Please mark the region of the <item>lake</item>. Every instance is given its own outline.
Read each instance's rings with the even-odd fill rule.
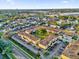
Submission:
[[[79,12],[75,12],[71,13],[62,13],[59,15],[71,16],[69,15],[74,16],[79,16]]]

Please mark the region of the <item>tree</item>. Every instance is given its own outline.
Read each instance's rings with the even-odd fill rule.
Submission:
[[[52,58],[54,59],[60,59],[56,56],[54,57]]]
[[[48,32],[44,29],[39,29],[41,30],[36,30],[36,34],[39,35],[44,35]]]
[[[77,40],[78,38],[77,34],[76,36],[75,34],[72,38],[72,39]]]
[[[0,39],[0,48],[2,51],[3,56],[4,54],[8,54],[12,52],[12,46],[10,42],[6,42],[2,39]]]
[[[39,29],[34,32],[31,33],[33,34],[41,39],[44,39],[48,34],[47,30],[45,29]]]

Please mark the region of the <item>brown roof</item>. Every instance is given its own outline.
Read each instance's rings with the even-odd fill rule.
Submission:
[[[19,34],[26,36],[30,39],[34,41],[37,41],[37,38],[31,35],[24,32],[19,32]]]
[[[29,34],[31,31],[36,30],[42,28],[52,31],[52,30],[57,32],[58,30],[53,28],[41,26],[35,26],[37,27],[32,27],[32,29],[25,30],[18,33],[23,35],[26,36],[32,40],[36,41],[37,40],[38,40],[36,37],[30,34]],[[40,40],[40,44],[45,45],[43,46],[47,46],[50,42],[51,41],[55,41],[57,39],[53,39],[57,37],[56,35],[52,34],[51,34],[44,39]],[[27,34],[25,31],[29,32]]]
[[[77,41],[74,43],[69,44],[65,50],[64,50],[63,54],[71,59],[79,59],[79,54],[78,56],[79,52],[79,41]]]
[[[47,46],[48,45],[50,41],[55,41],[57,39],[53,39],[57,37],[56,36],[52,34],[48,36],[44,39],[40,41],[40,45],[41,44],[45,46]]]

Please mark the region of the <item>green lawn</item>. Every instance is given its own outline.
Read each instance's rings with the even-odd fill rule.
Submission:
[[[0,32],[0,38],[3,34],[3,32]]]
[[[47,37],[49,35],[50,35],[49,31],[48,33],[46,29],[37,29],[39,30],[35,30],[37,31],[30,33],[41,39],[43,39]]]

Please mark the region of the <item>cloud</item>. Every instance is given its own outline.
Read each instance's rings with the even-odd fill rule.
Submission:
[[[69,3],[69,1],[67,0],[65,0],[61,2],[65,3]]]
[[[14,0],[1,0],[12,5],[14,5]]]
[[[62,0],[62,3],[67,3],[74,2],[76,0]]]
[[[7,2],[11,2],[13,0],[6,0]]]

